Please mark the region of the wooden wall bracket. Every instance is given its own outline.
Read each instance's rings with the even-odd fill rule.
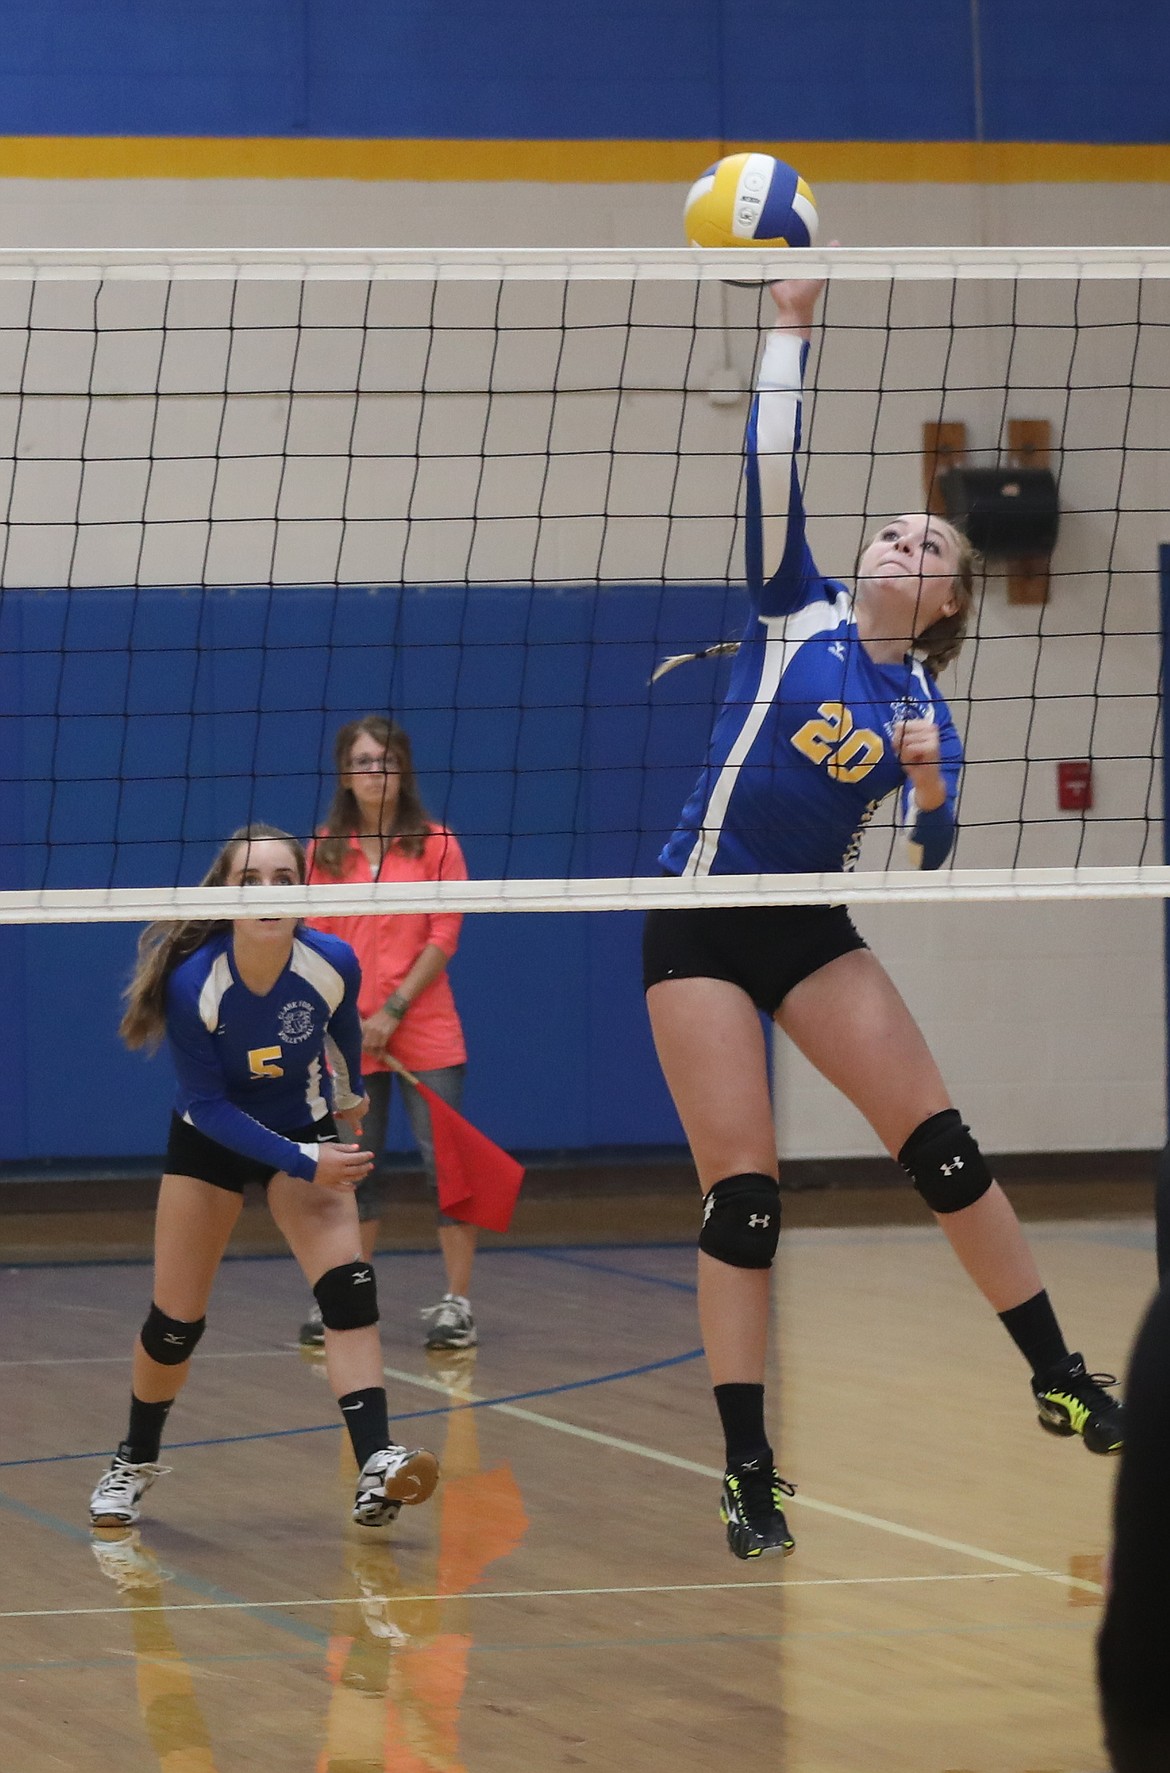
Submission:
[[[941,476],[950,468],[964,465],[966,460],[967,440],[966,425],[960,422],[928,422],[923,425],[922,459],[924,503],[927,512],[934,515],[945,516],[946,510],[940,483]]]
[[[1008,437],[1007,464],[1012,467],[1043,469],[1050,468],[1052,427],[1048,420],[1009,419],[1007,427]],[[1041,554],[1019,556],[1008,563],[1007,586],[1008,603],[1016,604],[1044,604],[1048,599],[1051,557]]]

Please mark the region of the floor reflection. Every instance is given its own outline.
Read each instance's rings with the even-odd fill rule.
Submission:
[[[436,1526],[433,1550],[422,1562],[412,1553],[409,1578],[403,1576],[391,1536],[346,1536],[343,1551],[344,1575],[324,1661],[330,1688],[317,1773],[467,1773],[460,1748],[460,1716],[473,1640],[460,1598],[473,1588],[490,1565],[517,1550],[529,1526],[522,1497],[508,1461],[481,1469],[477,1410],[455,1408],[448,1416],[441,1455],[443,1478],[433,1504]],[[221,1773],[195,1692],[192,1669],[175,1642],[165,1591],[171,1575],[134,1529],[93,1535],[92,1550],[103,1573],[116,1585],[130,1619],[139,1711],[161,1773]],[[431,1369],[455,1404],[470,1396],[476,1351],[432,1357]],[[353,1491],[352,1457],[342,1444],[342,1472],[347,1494]],[[318,1733],[306,1719],[306,1738]]]
[[[142,1542],[137,1528],[94,1533],[93,1552],[103,1573],[115,1583],[130,1615],[138,1703],[143,1724],[162,1773],[219,1773],[206,1724],[197,1701],[190,1667],[174,1641],[166,1610],[165,1585],[172,1575]]]
[[[438,1525],[433,1561],[405,1582],[399,1571],[392,1543],[348,1546],[346,1570],[363,1597],[356,1632],[352,1605],[339,1608],[338,1629],[330,1644],[327,1663],[335,1688],[328,1715],[322,1773],[466,1773],[459,1742],[459,1721],[473,1640],[457,1598],[472,1589],[490,1565],[517,1550],[529,1525],[519,1488],[506,1460],[485,1471],[480,1467],[477,1410],[456,1410],[449,1416],[442,1455],[443,1480],[436,1497]],[[431,1372],[443,1381],[454,1403],[470,1395],[475,1350],[431,1357]]]

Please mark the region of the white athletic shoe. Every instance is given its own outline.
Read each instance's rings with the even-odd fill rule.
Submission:
[[[478,1335],[469,1302],[465,1297],[447,1293],[436,1305],[424,1308],[420,1314],[428,1323],[425,1345],[428,1350],[463,1349],[475,1347],[478,1342]]]
[[[142,1546],[137,1528],[119,1532],[111,1538],[93,1538],[91,1548],[103,1574],[114,1582],[121,1593],[154,1588],[172,1578],[172,1573],[161,1566],[153,1553]]]
[[[477,1347],[427,1350],[427,1372],[441,1383],[452,1403],[470,1403],[474,1396],[473,1385],[478,1354]]]
[[[394,1616],[396,1605],[402,1601],[402,1581],[387,1544],[366,1540],[350,1554],[347,1561],[361,1596],[359,1604],[365,1627],[369,1635],[396,1648],[403,1648],[411,1642],[410,1635],[400,1625]]]
[[[157,1479],[172,1469],[153,1462],[132,1463],[115,1454],[108,1469],[92,1492],[89,1508],[91,1524],[95,1527],[130,1526],[138,1519],[140,1499]]]
[[[434,1453],[421,1449],[409,1450],[400,1445],[392,1444],[374,1453],[366,1462],[359,1476],[352,1513],[353,1520],[360,1525],[374,1527],[395,1521],[402,1504],[416,1505],[428,1499],[435,1489],[440,1468]]]

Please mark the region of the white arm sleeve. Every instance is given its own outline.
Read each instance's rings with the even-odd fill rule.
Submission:
[[[766,581],[779,568],[787,541],[792,469],[802,398],[802,360],[805,342],[793,333],[773,331],[768,335],[759,371],[755,436],[755,444],[760,493],[763,577]]]

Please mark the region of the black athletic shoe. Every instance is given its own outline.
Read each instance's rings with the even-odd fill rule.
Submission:
[[[756,1460],[728,1468],[725,1474],[720,1505],[720,1517],[726,1527],[729,1546],[735,1556],[744,1560],[775,1551],[789,1556],[795,1547],[782,1507],[782,1499],[794,1494],[795,1486],[780,1478],[774,1468]]]
[[[1105,1455],[1121,1454],[1124,1442],[1124,1410],[1120,1401],[1109,1396],[1105,1388],[1119,1383],[1114,1375],[1103,1373],[1089,1374],[1081,1354],[1070,1354],[1054,1368],[1033,1379],[1033,1392],[1037,1403],[1040,1425],[1050,1433],[1065,1438],[1079,1433],[1090,1452]]]

